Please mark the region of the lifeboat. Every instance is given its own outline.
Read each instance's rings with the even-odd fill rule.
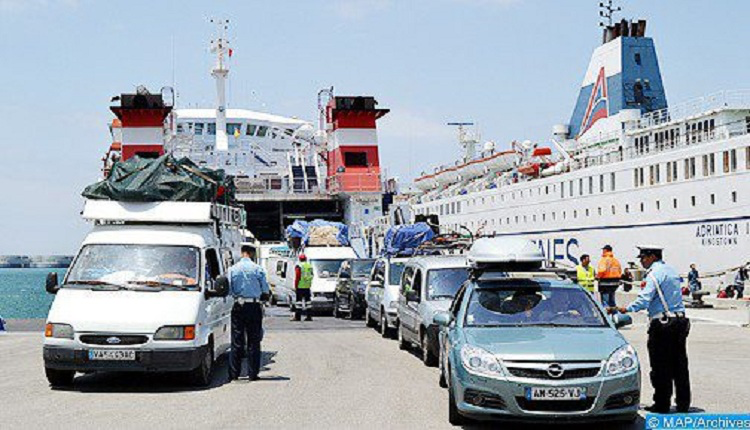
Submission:
[[[431,189],[435,186],[436,182],[434,179],[433,175],[425,175],[414,180],[414,184],[419,190],[426,191]]]
[[[450,184],[456,182],[459,178],[459,173],[457,167],[452,167],[444,170],[440,175],[440,180],[442,180],[444,185]]]
[[[511,150],[496,153],[484,158],[485,164],[490,171],[504,171],[509,170],[512,168],[517,157],[517,153]]]

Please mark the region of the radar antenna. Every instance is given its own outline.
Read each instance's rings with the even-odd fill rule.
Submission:
[[[446,125],[458,127],[458,134],[459,144],[464,150],[465,162],[474,159],[476,152],[476,147],[479,142],[479,134],[477,131],[471,132],[464,127],[476,125],[472,122],[450,122]]]
[[[606,23],[601,21],[599,23],[599,27],[612,26],[613,22],[613,17],[616,12],[621,12],[622,8],[618,6],[614,6],[614,0],[607,0],[599,3],[599,7],[600,9],[599,14],[601,19],[606,21]]]

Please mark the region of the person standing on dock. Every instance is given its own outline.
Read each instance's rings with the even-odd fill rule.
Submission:
[[[249,379],[253,381],[259,379],[258,375],[261,364],[261,343],[263,335],[263,329],[262,325],[263,315],[262,302],[268,300],[270,293],[264,269],[253,261],[255,251],[252,247],[245,245],[241,249],[242,259],[229,269],[230,290],[235,302],[231,312],[231,349],[228,381],[231,382],[239,377],[241,370],[242,358],[246,350],[249,361]]]
[[[702,286],[701,285],[699,272],[697,271],[696,264],[694,263],[690,265],[690,270],[688,274],[688,285],[691,292],[695,292],[701,290]]]
[[[686,315],[681,290],[681,279],[676,270],[662,261],[663,249],[653,246],[639,247],[639,258],[642,266],[647,270],[645,277],[646,283],[636,299],[627,307],[608,307],[609,314],[635,312],[647,308],[650,321],[647,345],[651,367],[650,378],[654,389],[653,404],[645,409],[654,413],[670,413],[671,399],[674,387],[677,412],[686,413],[690,410],[691,394],[686,343],[690,328],[690,322]]]
[[[590,263],[590,256],[587,254],[583,254],[580,258],[580,264],[576,267],[577,277],[577,283],[585,289],[591,294],[595,294],[596,290],[595,287],[596,279],[595,272],[593,267]]]
[[[598,264],[597,277],[599,281],[599,291],[602,297],[603,306],[616,307],[615,294],[621,282],[622,274],[622,269],[619,260],[614,256],[612,247],[606,244],[602,249],[602,257]]]
[[[295,268],[295,282],[294,280],[296,300],[295,306],[292,312],[292,321],[300,321],[303,313],[305,316],[305,321],[312,321],[312,317],[310,308],[311,304],[311,288],[314,274],[312,265],[303,253],[298,256],[299,263]]]

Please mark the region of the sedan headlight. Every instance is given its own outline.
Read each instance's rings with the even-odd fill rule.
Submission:
[[[48,323],[45,327],[45,337],[51,338],[74,339],[74,331],[72,326],[68,324],[52,323]]]
[[[469,372],[476,375],[492,378],[499,378],[505,375],[501,364],[495,356],[480,348],[468,345],[464,345],[461,349],[461,358],[464,368]]]
[[[166,326],[159,328],[156,332],[154,336],[154,340],[195,340],[195,325],[189,325],[187,326]]]
[[[634,348],[628,344],[620,347],[611,354],[605,365],[605,374],[610,376],[625,373],[635,369],[638,367],[638,358]]]

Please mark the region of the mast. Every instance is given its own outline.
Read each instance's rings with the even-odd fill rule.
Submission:
[[[211,73],[216,80],[217,101],[216,114],[216,137],[215,148],[219,151],[228,151],[228,138],[226,132],[226,98],[225,89],[226,79],[230,70],[225,67],[225,56],[231,56],[231,49],[229,49],[229,43],[226,37],[226,31],[228,27],[229,20],[223,19],[218,20],[211,19],[212,23],[216,24],[217,28],[217,37],[211,41],[211,52],[216,54],[216,63]]]
[[[476,147],[479,141],[478,132],[473,133],[465,129],[466,126],[474,126],[474,122],[450,122],[446,125],[452,126],[456,126],[458,130],[458,135],[459,145],[463,148],[465,161],[469,161],[474,159],[476,155]]]

